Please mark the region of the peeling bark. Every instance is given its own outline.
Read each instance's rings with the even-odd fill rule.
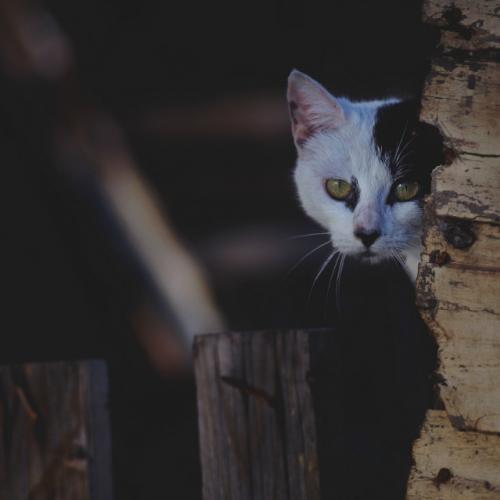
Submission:
[[[435,336],[439,349],[439,366],[436,378],[443,409],[430,411],[414,449],[415,463],[408,486],[407,499],[491,500],[500,498],[500,187],[500,2],[488,0],[426,0],[423,20],[441,31],[440,45],[424,90],[421,119],[440,128],[447,147],[446,164],[436,169],[433,175],[432,192],[426,203],[424,223],[424,246],[417,284],[417,302],[422,316]]]

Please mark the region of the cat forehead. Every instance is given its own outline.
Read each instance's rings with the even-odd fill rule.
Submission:
[[[375,140],[375,131],[380,108],[399,102],[395,100],[353,103],[344,99],[339,99],[345,111],[346,117],[345,123],[336,130],[327,130],[319,133],[310,138],[303,148],[300,155],[302,161],[309,163],[311,168],[318,174],[327,176],[336,175],[347,178],[354,176],[370,173],[374,174],[381,169],[385,170],[380,153],[381,149]]]
[[[417,122],[418,110],[416,101],[412,100],[403,101],[395,98],[390,99],[351,103],[345,99],[344,104],[348,109],[350,130],[345,130],[345,135],[361,141],[366,145],[371,144],[379,156],[384,159],[388,156],[394,156],[399,148],[403,147],[405,141],[413,132]]]
[[[394,159],[410,138],[416,123],[417,107],[415,101],[404,101],[394,98],[383,100],[355,102],[340,98],[339,102],[345,111],[346,119],[344,124],[336,130],[327,130],[312,137],[305,146],[302,155],[304,160],[314,162],[317,173],[324,175],[337,175],[348,178],[357,174],[362,176],[377,177],[377,173],[381,180],[387,180],[386,172],[395,173]]]

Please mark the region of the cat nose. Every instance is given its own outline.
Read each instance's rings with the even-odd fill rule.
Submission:
[[[362,241],[363,245],[367,248],[369,248],[380,236],[380,232],[376,230],[357,229],[354,233],[355,236]]]

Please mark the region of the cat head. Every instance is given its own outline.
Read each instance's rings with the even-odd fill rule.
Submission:
[[[333,246],[343,254],[358,257],[367,263],[376,263],[386,259],[403,258],[420,250],[423,196],[430,191],[430,171],[441,162],[441,138],[436,128],[418,121],[418,102],[411,100],[390,99],[360,102],[353,102],[345,98],[335,97],[317,82],[301,72],[295,70],[289,75],[287,95],[293,136],[298,155],[295,173],[295,180],[300,200],[306,213],[329,231]]]

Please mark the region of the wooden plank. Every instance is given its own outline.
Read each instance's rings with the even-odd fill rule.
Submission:
[[[4,446],[0,447],[0,498],[12,500],[108,500],[112,498],[109,420],[107,412],[107,379],[105,364],[99,361],[84,362],[65,362],[11,366],[0,368],[0,439]]]
[[[444,55],[434,59],[431,72],[424,89],[422,103],[421,120],[439,127],[448,145],[456,155],[467,154],[480,155],[488,155],[497,161],[493,163],[498,167],[500,158],[500,65],[493,61],[477,59],[471,56],[463,60],[457,60],[451,56]]]
[[[500,498],[500,436],[491,434],[457,431],[450,422],[445,411],[431,410],[427,415],[421,434],[414,447],[415,466],[410,477],[407,500],[491,500]]]
[[[424,22],[440,28],[441,36],[440,42],[442,47],[451,49],[470,50],[480,50],[500,48],[500,9],[497,1],[485,0],[426,0],[424,7]]]
[[[284,421],[284,434],[286,438],[286,463],[289,476],[289,490],[294,498],[316,498],[319,494],[319,468],[316,444],[317,436],[313,410],[311,389],[308,383],[308,376],[310,372],[309,335],[293,331],[294,338],[292,342],[289,335],[277,335],[276,340],[276,363],[280,370],[281,392],[283,396],[282,405],[282,410],[285,416]],[[301,471],[303,474],[297,474],[292,471]],[[296,432],[297,426],[300,432]],[[302,353],[301,357],[296,355]]]
[[[203,499],[208,500],[244,500],[320,499],[315,429],[311,393],[306,381],[309,368],[308,340],[306,332],[294,331],[282,334],[280,339],[277,332],[258,332],[247,334],[204,335],[196,338],[194,359],[197,390],[203,483]]]

